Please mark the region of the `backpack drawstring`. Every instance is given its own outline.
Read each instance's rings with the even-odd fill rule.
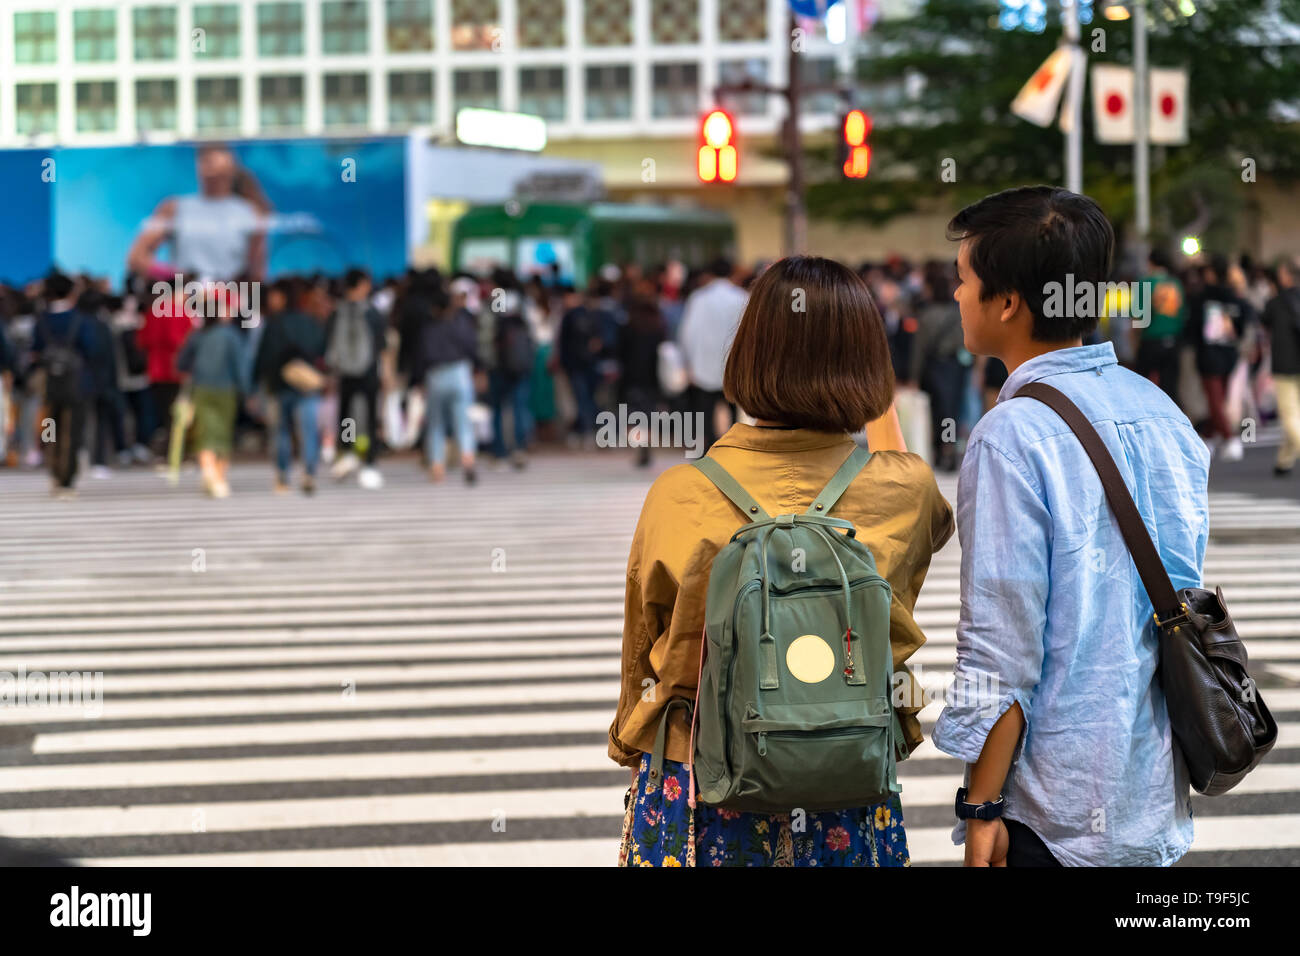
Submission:
[[[689,783],[688,794],[688,804],[692,811],[691,826],[693,832],[693,812],[696,805],[696,796],[694,766],[694,754],[695,730],[698,712],[702,678],[702,670],[705,654],[707,635],[707,622],[701,634],[701,644],[699,666],[697,674],[697,688],[692,713],[688,754]]]

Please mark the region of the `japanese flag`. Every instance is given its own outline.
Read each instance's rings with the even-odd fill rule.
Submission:
[[[1133,143],[1135,135],[1134,104],[1134,76],[1132,68],[1094,63],[1092,67],[1092,99],[1097,141],[1101,143]]]
[[[1149,116],[1149,128],[1150,142],[1158,144],[1184,144],[1188,141],[1187,122],[1187,101],[1188,79],[1186,69],[1162,69],[1152,68],[1149,72],[1150,99]]]
[[[1055,118],[1058,103],[1070,69],[1071,61],[1068,47],[1062,46],[1056,49],[1030,78],[1011,104],[1011,109],[1014,114],[1041,127],[1050,126]]]

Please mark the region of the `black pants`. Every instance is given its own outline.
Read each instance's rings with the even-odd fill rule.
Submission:
[[[119,453],[125,449],[126,445],[125,439],[122,396],[117,390],[99,394],[94,398],[88,411],[94,415],[95,425],[95,433],[92,463],[101,467],[107,464],[110,440],[114,451]]]
[[[378,395],[378,379],[373,377],[342,377],[339,382],[339,435],[338,444],[340,449],[353,447],[355,443],[345,440],[345,424],[351,417],[351,410],[354,396],[361,395],[365,406],[365,419],[368,439],[365,460],[367,465],[374,465],[378,437],[377,401]],[[352,432],[354,439],[357,432],[357,424],[353,418]]]
[[[950,471],[956,469],[956,429],[961,417],[961,408],[967,381],[968,370],[954,357],[933,360],[929,363],[922,376],[921,386],[929,396],[931,417],[933,462],[941,469]],[[951,435],[948,441],[943,440],[950,431]]]
[[[709,391],[690,384],[686,392],[687,409],[690,414],[702,413],[703,417],[704,448],[706,452],[719,437],[714,423],[716,406],[719,401],[726,400],[723,391]],[[734,422],[736,416],[736,407],[728,402]]]
[[[1181,366],[1180,360],[1181,350],[1177,339],[1171,338],[1142,340],[1139,344],[1136,360],[1136,371],[1157,384],[1175,404],[1179,404],[1178,394]]]
[[[1062,865],[1033,830],[1020,822],[1003,818],[1008,833],[1009,843],[1006,861],[1007,867],[1061,867]]]
[[[165,454],[171,439],[172,415],[172,407],[178,396],[180,388],[179,383],[154,382],[149,385],[154,408],[156,429],[154,439],[158,447]]]
[[[48,434],[51,439],[48,450],[51,473],[54,480],[61,488],[71,488],[75,481],[78,465],[78,457],[84,431],[85,407],[82,402],[63,405],[47,404],[46,416],[53,421],[53,432]],[[41,432],[43,439],[47,434],[43,422]]]

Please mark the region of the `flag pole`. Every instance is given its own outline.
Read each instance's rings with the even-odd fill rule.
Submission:
[[[1085,67],[1080,47],[1080,28],[1078,0],[1062,0],[1065,17],[1065,38],[1070,54],[1070,69],[1067,92],[1070,120],[1066,134],[1065,149],[1066,188],[1076,193],[1083,193],[1082,154],[1082,103]]]
[[[1149,98],[1147,8],[1145,0],[1135,0],[1132,12],[1133,26],[1134,108],[1134,169],[1136,234],[1134,243],[1138,269],[1145,269],[1151,222],[1149,152]]]

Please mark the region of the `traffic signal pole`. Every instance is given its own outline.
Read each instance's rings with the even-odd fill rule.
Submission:
[[[762,93],[781,96],[786,100],[787,110],[780,137],[786,156],[788,174],[786,186],[783,249],[785,255],[793,255],[805,251],[807,243],[807,214],[805,202],[805,181],[801,130],[799,124],[802,94],[810,92],[835,92],[847,98],[846,89],[840,86],[821,84],[809,87],[801,82],[799,53],[793,40],[798,24],[792,13],[789,20],[790,44],[787,84],[783,87],[746,80],[740,83],[719,85],[714,88],[715,101],[720,101],[725,95]]]

